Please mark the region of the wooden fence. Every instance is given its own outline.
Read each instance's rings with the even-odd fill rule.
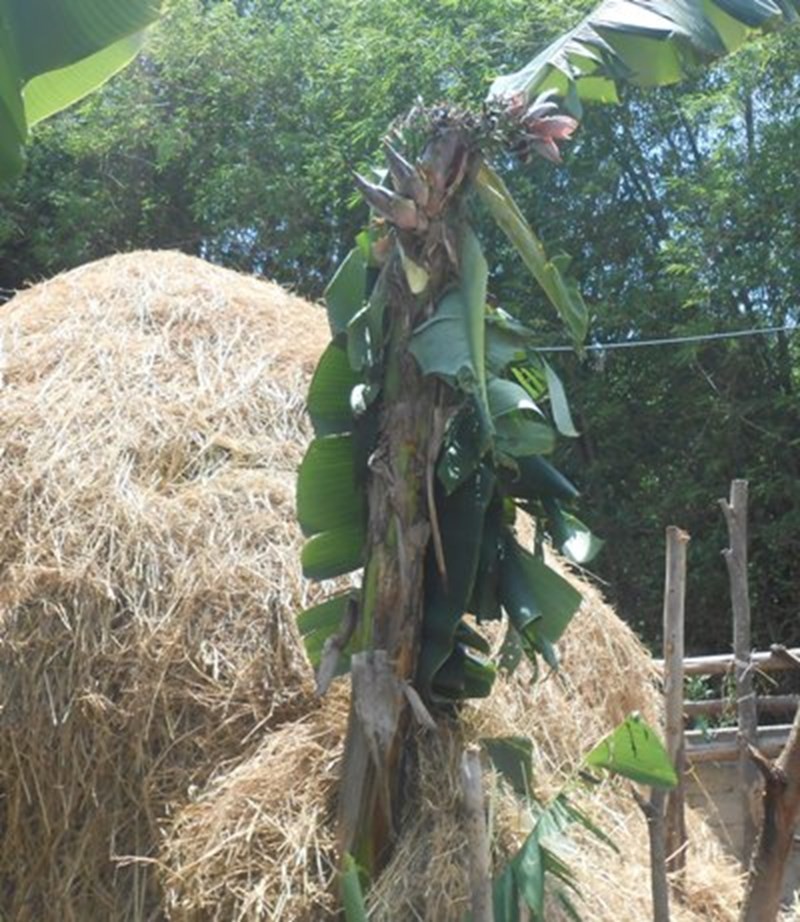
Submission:
[[[800,695],[758,695],[753,679],[757,673],[768,674],[779,670],[800,669],[800,650],[774,645],[769,651],[755,652],[751,650],[751,619],[747,573],[747,481],[735,480],[731,487],[730,500],[719,500],[727,523],[730,546],[722,552],[728,568],[733,620],[733,651],[726,654],[685,658],[684,627],[687,534],[672,526],[667,531],[664,607],[664,659],[658,662],[662,670],[665,700],[665,733],[667,749],[681,779],[678,789],[670,794],[667,804],[666,831],[670,870],[679,870],[684,866],[686,845],[684,811],[686,771],[690,764],[738,762],[737,780],[729,793],[738,796],[741,858],[746,862],[753,846],[759,822],[760,777],[750,754],[752,746],[769,758],[778,755],[788,739],[791,722],[759,726],[759,715],[784,715],[791,721],[800,701]],[[733,695],[698,701],[684,701],[684,679],[688,676],[715,676],[730,675]],[[735,718],[735,725],[706,730],[685,730],[686,718],[726,716]]]

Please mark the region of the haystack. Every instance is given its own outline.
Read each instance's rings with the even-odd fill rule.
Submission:
[[[302,398],[312,366],[328,338],[323,313],[281,289],[174,253],[137,253],[88,265],[21,294],[0,311],[0,813],[0,918],[42,922],[268,920],[319,922],[334,913],[332,808],[347,707],[346,682],[318,703],[293,622],[310,591],[300,578],[292,499],[295,470],[307,438]],[[467,903],[466,867],[456,766],[462,743],[485,735],[527,734],[536,741],[536,786],[543,798],[559,790],[586,748],[634,709],[656,719],[658,702],[649,655],[592,587],[581,583],[586,600],[564,643],[562,673],[536,682],[523,670],[487,702],[467,706],[463,727],[418,740],[422,780],[396,853],[372,892],[371,919],[461,922]],[[579,836],[569,860],[578,873],[585,919],[643,922],[650,916],[645,824],[624,787],[611,784],[575,797],[617,843],[621,854]],[[677,922],[733,919],[739,881],[702,822],[694,818],[686,902],[674,913]],[[525,835],[525,815],[495,783],[493,809],[497,860],[508,854]]]

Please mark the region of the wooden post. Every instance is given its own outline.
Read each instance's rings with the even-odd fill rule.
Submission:
[[[666,798],[666,791],[653,787],[649,801],[645,799],[634,788],[632,792],[635,800],[644,814],[648,828],[651,868],[651,892],[653,907],[653,922],[670,922],[669,891],[667,872],[667,860],[664,807]]]
[[[739,739],[739,775],[742,799],[743,841],[743,863],[746,867],[754,846],[759,820],[759,784],[758,771],[748,752],[748,746],[756,745],[758,724],[751,658],[751,617],[748,582],[747,531],[747,513],[748,483],[744,480],[733,480],[729,500],[719,500],[726,522],[729,535],[729,547],[722,552],[728,569],[733,618],[735,670]]]
[[[666,556],[664,606],[664,675],[666,748],[678,776],[678,786],[668,794],[666,816],[666,847],[667,869],[670,873],[683,871],[685,867],[687,838],[684,807],[685,795],[684,777],[685,757],[683,702],[684,694],[684,627],[687,545],[690,539],[688,534],[675,526],[669,526],[666,531]]]
[[[754,748],[749,749],[750,757],[763,775],[765,784],[763,819],[756,847],[753,853],[740,918],[742,922],[774,922],[778,918],[785,870],[792,853],[795,826],[800,816],[800,710],[797,711],[789,740],[777,760],[773,763]]]
[[[472,899],[471,919],[475,922],[494,922],[492,895],[490,845],[486,822],[479,749],[475,747],[471,747],[463,753],[461,768],[462,791],[466,816],[466,826],[470,863],[470,879]]]

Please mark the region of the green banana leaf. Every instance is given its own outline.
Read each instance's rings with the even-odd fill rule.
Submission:
[[[466,678],[465,671],[469,665],[478,681],[480,661],[470,656],[463,646],[456,643],[456,635],[467,608],[474,584],[481,550],[485,514],[494,495],[496,479],[488,465],[481,465],[472,478],[450,496],[440,496],[437,504],[446,571],[446,579],[440,575],[433,552],[429,554],[426,582],[428,588],[422,627],[422,639],[418,671],[419,687],[427,694],[434,694],[434,686],[447,698],[458,697]]]
[[[12,178],[22,170],[23,150],[30,126],[82,98],[128,64],[140,49],[145,28],[158,18],[165,4],[162,0],[0,0],[0,180]]]
[[[361,248],[356,245],[342,262],[324,292],[331,332],[335,336],[346,331],[349,323],[363,308],[367,294],[367,262]]]
[[[304,545],[301,552],[301,562],[303,574],[306,578],[318,581],[329,579],[344,575],[360,568],[364,565],[365,531],[361,525],[340,527],[312,536]]]
[[[316,436],[347,433],[353,430],[354,416],[351,406],[351,395],[355,387],[362,382],[362,377],[351,368],[346,349],[339,341],[333,340],[328,346],[319,361],[310,385],[307,401],[307,408]]]
[[[507,737],[484,738],[480,742],[495,769],[519,797],[528,799],[531,795],[533,790],[533,769],[532,764],[533,748],[530,738],[519,736],[509,736]]]
[[[554,849],[560,846],[569,846],[566,834],[571,825],[578,824],[616,851],[614,843],[581,811],[573,805],[565,792],[561,792],[545,806],[536,808],[537,817],[533,829],[506,869],[494,883],[495,921],[500,922],[519,919],[517,907],[520,897],[531,912],[532,919],[543,922],[547,879],[552,878],[561,886],[554,894],[568,911],[575,911],[564,890],[579,893],[574,872]]]
[[[559,377],[550,364],[542,360],[545,372],[553,419],[559,433],[565,436],[574,438],[579,435],[574,425],[564,387]]]
[[[316,671],[319,666],[324,645],[328,638],[337,634],[340,630],[348,607],[353,601],[353,592],[347,592],[332,597],[302,612],[297,618],[297,624],[311,665]],[[335,675],[342,675],[350,669],[350,646],[341,654]]]
[[[666,788],[674,787],[678,780],[674,768],[658,735],[639,715],[630,716],[610,734],[598,743],[585,758],[585,765],[589,768],[600,768],[642,784]]]
[[[576,487],[547,460],[536,456],[515,459],[515,470],[505,473],[503,484],[509,495],[530,501],[552,499],[568,502],[578,497],[579,493]]]
[[[318,438],[312,441],[300,466],[297,488],[297,514],[301,530],[310,540],[304,545],[301,555],[302,570],[308,578],[320,580],[342,575],[360,567],[363,563],[363,556],[366,539],[366,493],[359,481],[356,439],[350,434],[336,434]]]
[[[567,277],[566,273],[569,263],[569,257],[559,256],[548,258],[543,245],[528,223],[502,179],[487,163],[483,161],[474,180],[475,190],[499,226],[517,250],[523,261],[545,293],[578,345],[584,340],[588,326],[588,312],[582,296],[575,282]]]
[[[562,509],[560,503],[556,500],[549,499],[544,501],[544,506],[548,517],[551,537],[556,548],[574,563],[581,565],[591,562],[602,549],[604,542],[595,536],[587,526],[574,516]]]
[[[580,592],[541,559],[528,552],[512,539],[507,544],[502,563],[501,578],[502,604],[508,614],[510,621],[522,636],[528,636],[532,628],[536,637],[552,645],[557,643],[580,605],[582,598]]]
[[[548,424],[542,421],[543,413],[521,385],[507,379],[491,378],[487,389],[490,414],[495,431],[495,444],[498,450],[515,458],[548,453],[552,452],[555,446],[555,434]]]
[[[366,905],[361,884],[359,868],[351,854],[345,853],[342,868],[340,872],[340,883],[342,902],[345,918],[345,922],[367,922],[367,916]]]
[[[437,466],[437,476],[447,493],[451,493],[472,476],[490,445],[491,432],[488,428],[486,415],[482,412],[475,394],[468,396],[448,426]]]
[[[486,403],[485,314],[488,267],[477,238],[471,228],[465,227],[459,250],[461,273],[458,288],[448,293],[439,303],[433,316],[416,329],[409,347],[424,374],[435,374],[452,383],[457,383],[465,390],[473,389],[484,407]]]
[[[616,102],[621,82],[650,86],[674,83],[690,73],[697,66],[714,60],[738,48],[754,30],[769,30],[798,19],[799,0],[714,0],[606,0],[575,27],[548,46],[518,72],[498,77],[490,88],[489,97],[525,102],[531,101],[543,93],[553,91],[564,99],[566,108],[579,117],[581,113],[581,101]]]
[[[358,485],[353,436],[346,434],[323,436],[312,441],[300,466],[297,489],[297,508],[298,520],[304,535],[309,536],[341,527],[361,524],[366,522],[366,499],[364,490]]]

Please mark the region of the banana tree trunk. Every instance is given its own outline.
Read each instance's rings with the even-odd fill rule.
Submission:
[[[408,347],[413,332],[431,313],[456,275],[446,237],[458,223],[459,188],[467,175],[468,151],[463,130],[452,128],[436,131],[405,181],[415,188],[404,190],[416,197],[416,218],[392,220],[385,199],[371,198],[369,187],[361,188],[372,205],[395,223],[393,251],[384,270],[388,294],[386,317],[388,343],[380,415],[378,444],[369,461],[367,554],[358,631],[360,652],[352,660],[352,697],[339,797],[338,832],[340,854],[351,853],[370,876],[386,861],[398,829],[405,775],[413,771],[412,712],[408,698],[418,701],[412,687],[418,660],[423,613],[425,565],[430,543],[436,540],[436,515],[432,497],[434,465],[440,449],[451,393],[439,380],[422,374]],[[416,265],[424,266],[428,281],[423,293],[415,294],[410,289],[402,254],[412,254]],[[402,186],[404,178],[395,176],[395,186]]]

